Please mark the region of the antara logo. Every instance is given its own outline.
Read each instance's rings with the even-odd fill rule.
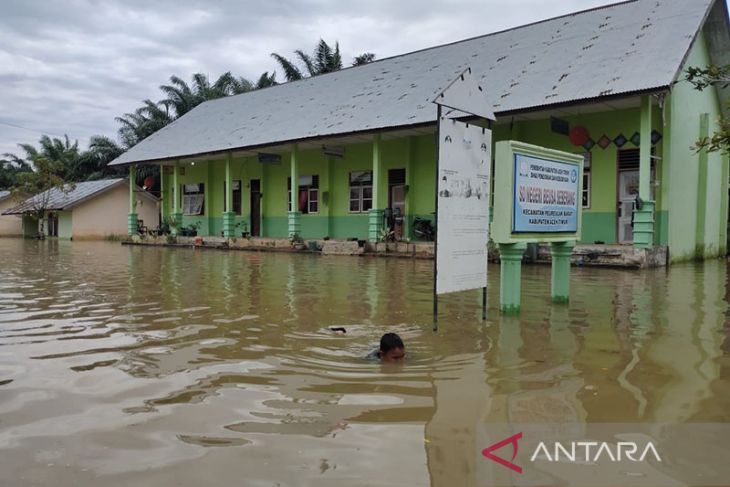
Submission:
[[[549,443],[541,441],[536,447],[529,460],[531,462],[539,461],[558,462],[570,462],[586,464],[593,464],[602,460],[614,463],[623,461],[642,462],[649,458],[661,462],[661,458],[656,448],[651,441],[641,445],[635,442],[621,441],[615,443],[591,441],[553,442],[549,448]],[[523,473],[523,468],[514,462],[519,450],[519,441],[524,438],[522,431],[491,445],[481,451],[482,455],[487,458],[519,474]],[[493,453],[508,445],[512,445],[512,453],[510,461]]]
[[[520,432],[514,435],[492,445],[482,450],[482,454],[487,458],[500,464],[516,472],[521,474],[523,471],[521,467],[513,463],[513,462],[517,455],[519,446],[518,441],[523,438],[523,433]],[[495,455],[492,452],[501,448],[509,444],[512,444],[512,456],[510,461],[505,460],[505,459]]]

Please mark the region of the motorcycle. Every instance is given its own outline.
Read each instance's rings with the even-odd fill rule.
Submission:
[[[413,232],[416,237],[423,240],[430,241],[434,241],[436,232],[431,220],[418,217],[414,218]]]

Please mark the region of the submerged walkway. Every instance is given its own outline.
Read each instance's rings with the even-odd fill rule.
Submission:
[[[327,255],[367,256],[434,259],[434,242],[382,242],[374,243],[363,240],[305,240],[301,243],[292,243],[289,239],[260,237],[226,239],[222,237],[205,236],[201,237],[177,237],[172,239],[167,236],[156,237],[135,235],[129,240],[122,242],[125,245],[155,246],[231,250],[304,253]],[[579,244],[574,249],[571,260],[574,265],[583,266],[637,269],[667,266],[667,247],[655,247],[651,249],[638,249],[630,245]],[[529,249],[526,258],[528,262],[550,264],[549,245],[538,245],[537,250],[530,255]],[[494,262],[500,261],[498,250],[489,248],[489,259]]]

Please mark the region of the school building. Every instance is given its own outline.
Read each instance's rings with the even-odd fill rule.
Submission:
[[[584,155],[585,169],[583,197],[582,244],[666,249],[671,261],[726,255],[728,202],[728,157],[719,153],[695,152],[691,147],[697,139],[716,131],[728,92],[724,86],[697,91],[684,78],[687,67],[730,64],[730,33],[726,3],[721,0],[633,0],[580,12],[466,40],[385,59],[361,66],[204,103],[129,150],[111,164],[130,166],[153,164],[161,165],[162,216],[181,226],[196,225],[199,235],[222,237],[256,236],[378,240],[384,227],[392,229],[398,238],[415,240],[424,235],[413,227],[416,219],[433,219],[436,157],[436,106],[431,100],[468,66],[476,77],[498,120],[492,126],[494,142],[511,139]],[[634,233],[636,217],[651,224]],[[130,210],[130,229],[138,217]]]

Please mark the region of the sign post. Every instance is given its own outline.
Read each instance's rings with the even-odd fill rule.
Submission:
[[[436,173],[436,237],[435,242],[433,315],[434,331],[438,326],[438,295],[474,289],[482,289],[482,319],[486,320],[487,252],[489,236],[489,215],[491,155],[491,129],[463,120],[478,118],[486,126],[495,118],[476,80],[468,68],[452,82],[432,101],[438,105],[438,153]]]
[[[583,156],[512,141],[504,141],[496,144],[495,178],[500,183],[495,185],[494,212],[495,218],[492,226],[493,238],[499,245],[501,259],[500,306],[503,313],[518,313],[520,308],[520,265],[526,242],[550,243],[552,259],[551,294],[553,302],[564,303],[569,301],[570,261],[573,247],[580,237],[581,225],[581,200],[583,173]]]

